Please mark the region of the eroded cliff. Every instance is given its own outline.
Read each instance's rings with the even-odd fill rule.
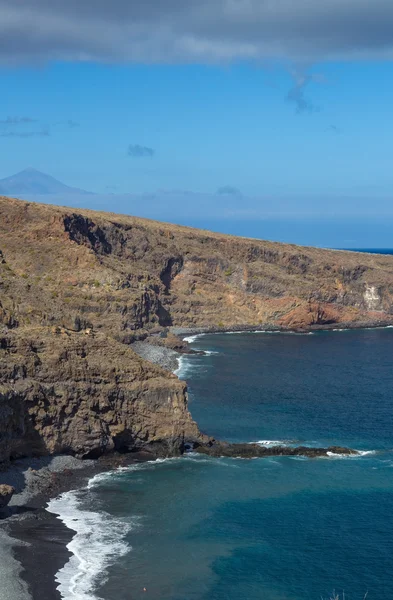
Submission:
[[[201,436],[187,409],[186,385],[173,375],[141,359],[128,347],[101,334],[65,333],[31,327],[16,332],[6,333],[0,336],[0,455],[3,461],[32,454],[37,455],[67,453],[82,457],[95,457],[113,450],[122,451],[148,450],[158,455],[176,455],[182,452],[186,442],[200,440]]]
[[[137,337],[167,326],[218,327],[272,325],[293,328],[301,328],[339,323],[393,323],[393,257],[333,251],[238,238],[130,217],[29,203],[2,197],[0,203],[0,452],[2,460],[31,453],[51,453],[68,452],[81,456],[93,456],[113,450],[156,449],[159,453],[175,454],[182,451],[185,440],[197,439],[200,435],[188,412],[185,385],[169,373],[140,359],[127,345]]]
[[[319,324],[393,319],[393,258],[386,256],[317,249],[227,236],[125,216],[56,207],[0,198],[0,271],[1,291],[0,322],[10,328],[33,324],[42,326],[59,325],[75,331],[92,327],[120,339],[134,331],[158,325],[195,326],[225,326],[266,323],[295,327]]]

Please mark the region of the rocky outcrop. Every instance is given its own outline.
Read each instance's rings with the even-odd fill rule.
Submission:
[[[116,450],[120,452],[146,450],[165,455],[180,454],[188,443],[211,448],[209,440],[201,435],[188,413],[186,386],[172,374],[138,357],[128,345],[155,333],[155,342],[174,351],[187,351],[182,341],[167,332],[168,327],[217,329],[265,326],[298,329],[333,326],[336,322],[351,326],[393,323],[393,257],[333,251],[238,238],[125,216],[36,204],[0,197],[0,462],[31,454],[68,453],[83,457],[96,456]],[[240,451],[226,446],[224,452]]]
[[[229,443],[214,440],[204,444],[198,445],[193,449],[198,453],[216,457],[244,458],[248,459],[253,458],[259,458],[275,456],[302,456],[310,458],[316,458],[345,455],[346,456],[357,456],[359,452],[346,447],[333,446],[325,448],[319,448],[303,446],[292,447],[279,445],[269,447],[251,443]]]
[[[13,495],[15,491],[15,490],[12,486],[6,485],[2,484],[4,485],[0,485],[0,510],[5,507],[7,506]]]
[[[0,378],[3,383],[0,398],[1,423],[0,438],[0,457],[2,462],[22,456],[66,453],[81,457],[96,457],[114,450],[121,452],[145,450],[164,456],[181,454],[186,443],[204,439],[188,412],[186,386],[173,375],[141,359],[128,347],[102,335],[66,334],[37,329],[17,335],[9,333],[0,338]]]

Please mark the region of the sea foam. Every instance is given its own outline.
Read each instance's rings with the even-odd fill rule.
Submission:
[[[356,454],[343,454],[331,452],[327,452],[327,457],[335,459],[353,459],[376,454],[376,451],[373,450],[367,451],[356,450]]]
[[[250,442],[250,444],[256,444],[262,446],[268,447],[281,446],[291,446],[296,444],[297,442],[290,440],[261,440],[254,442]]]
[[[187,360],[184,354],[176,358],[176,359],[178,363],[178,367],[172,372],[180,378],[186,377],[185,376],[188,370],[187,367]]]
[[[196,339],[206,334],[202,333],[200,333],[198,334],[193,335],[183,338],[183,341],[185,341],[191,344],[192,343],[196,341]]]
[[[69,491],[50,501],[47,507],[48,511],[55,514],[71,530],[76,532],[72,540],[66,547],[73,554],[66,564],[56,575],[59,591],[63,600],[101,600],[95,592],[99,585],[105,582],[107,568],[116,562],[118,558],[128,553],[132,548],[125,542],[125,537],[132,527],[130,522],[113,517],[105,512],[96,512],[83,509],[79,491]]]

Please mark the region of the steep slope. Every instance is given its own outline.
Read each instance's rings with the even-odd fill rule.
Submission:
[[[71,334],[53,332],[44,328],[26,328],[13,333],[0,335],[0,463],[12,458],[33,454],[51,454],[66,453],[84,457],[95,457],[113,450],[122,451],[148,450],[160,455],[174,455],[181,453],[185,442],[202,439],[187,409],[186,385],[173,375],[141,359],[128,347],[100,334]]]
[[[393,257],[386,256],[316,249],[228,236],[124,216],[54,207],[0,198],[0,259],[2,322],[10,326],[36,324],[41,326],[58,325],[77,330],[91,326],[119,339],[136,330],[157,325],[196,326],[221,326],[271,324],[298,327],[327,323],[393,321]]]
[[[123,451],[147,449],[163,454],[179,454],[187,442],[204,440],[188,412],[185,385],[171,374],[139,358],[127,345],[137,337],[170,326],[224,327],[270,325],[295,328],[304,328],[339,323],[354,324],[393,323],[393,257],[324,250],[233,237],[130,217],[42,205],[0,197],[0,462],[22,455],[66,452],[82,456],[95,456],[116,449]]]

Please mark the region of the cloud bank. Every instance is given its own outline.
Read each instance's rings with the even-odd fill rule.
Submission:
[[[27,63],[53,60],[146,63],[218,63],[239,60],[289,60],[293,62],[312,62],[324,60],[393,59],[393,2],[389,0],[274,0],[168,0],[110,0],[0,0],[0,62],[4,64]]]

